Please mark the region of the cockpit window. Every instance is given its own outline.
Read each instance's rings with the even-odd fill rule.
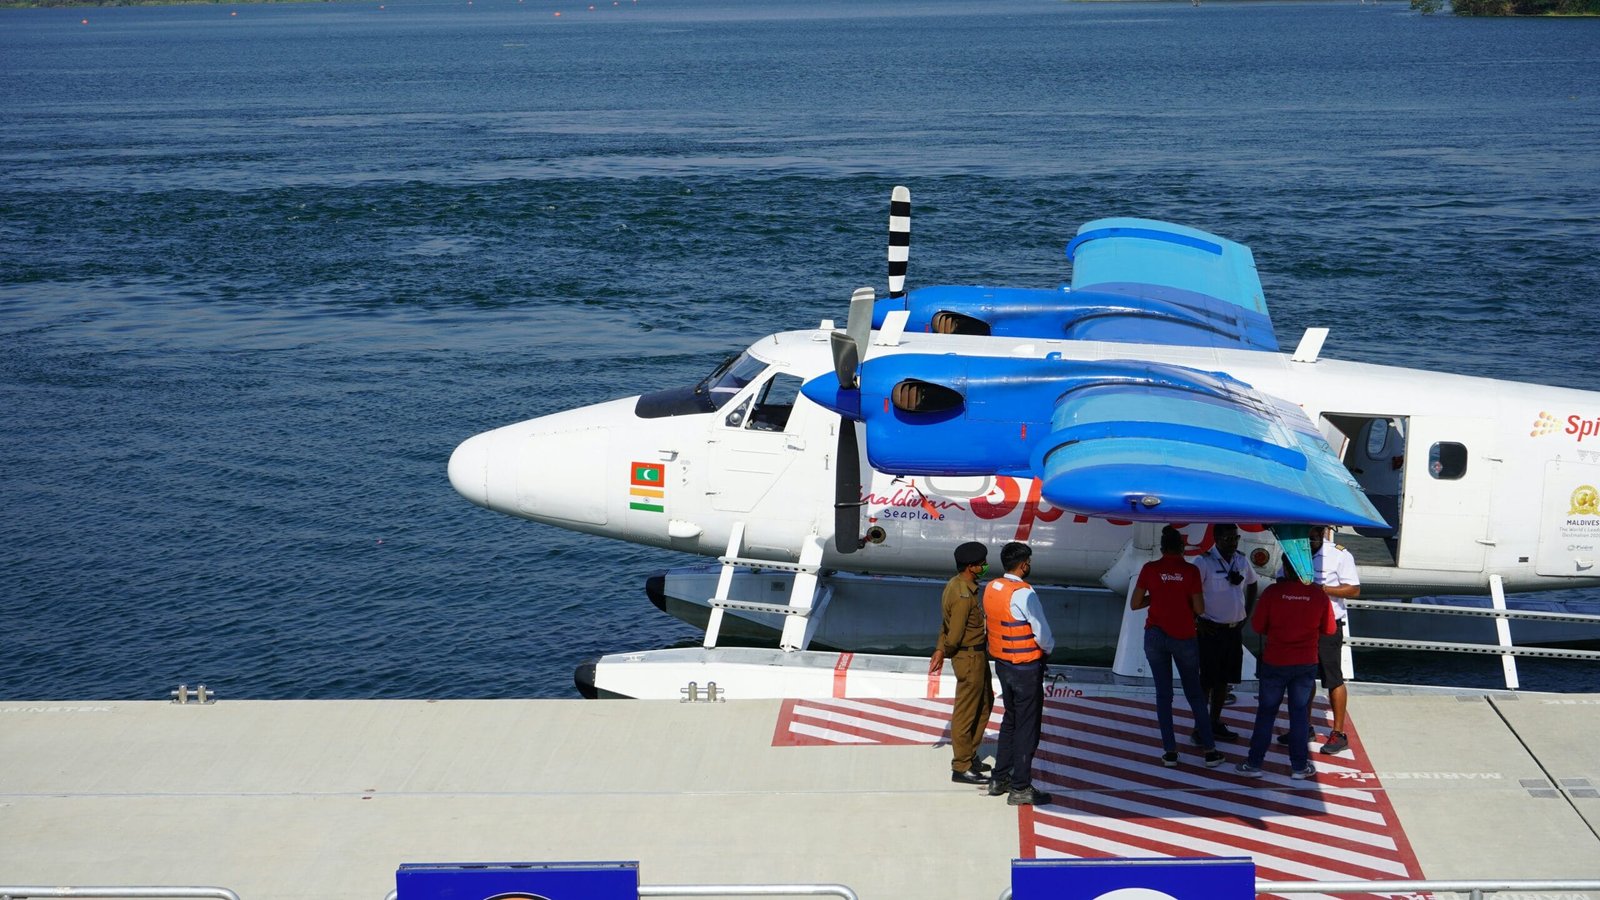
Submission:
[[[766,370],[767,364],[746,353],[726,361],[703,380],[697,390],[703,388],[710,397],[714,408],[719,408]]]
[[[741,427],[745,423],[747,415],[752,404],[751,398],[747,398],[744,402],[740,404],[726,415],[725,419],[725,423],[728,427],[735,428]]]
[[[802,383],[800,378],[783,372],[775,373],[762,390],[749,424],[750,429],[782,432],[786,430],[787,424]]]
[[[745,353],[728,357],[694,387],[671,388],[642,395],[636,404],[635,413],[638,417],[647,419],[715,412],[727,404],[729,400],[762,374],[768,368],[766,364]]]

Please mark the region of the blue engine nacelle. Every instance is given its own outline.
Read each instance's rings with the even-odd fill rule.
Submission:
[[[867,459],[874,469],[892,474],[954,476],[994,474],[1041,478],[1043,497],[1060,507],[1086,515],[1157,521],[1312,522],[1386,527],[1303,413],[1228,376],[1160,363],[1128,360],[1068,360],[1055,353],[1040,359],[902,354],[867,360],[859,368],[859,388],[842,389],[834,376],[812,379],[801,389],[809,399],[864,424]]]

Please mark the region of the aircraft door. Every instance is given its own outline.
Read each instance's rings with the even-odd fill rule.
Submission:
[[[709,441],[711,445],[710,464],[707,480],[712,508],[722,511],[748,513],[764,498],[805,446],[805,439],[791,421],[801,379],[780,371],[764,382],[756,383],[746,395],[723,407],[715,419]]]
[[[1489,518],[1495,447],[1493,419],[1438,416],[1412,416],[1406,438],[1404,493],[1398,561],[1399,566],[1452,571],[1481,571],[1484,567],[1489,541]]]
[[[1403,421],[1384,417],[1372,417],[1361,422],[1345,453],[1344,462],[1361,486],[1370,501],[1393,529],[1400,526],[1400,500],[1405,446]],[[1390,532],[1379,529],[1357,528],[1358,533],[1371,536],[1389,536]]]

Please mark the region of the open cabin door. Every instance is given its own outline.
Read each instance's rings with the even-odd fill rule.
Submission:
[[[1369,500],[1388,524],[1389,528],[1355,528],[1355,532],[1365,537],[1381,537],[1393,542],[1400,527],[1400,508],[1404,479],[1406,418],[1399,416],[1360,414],[1325,414],[1323,433]]]
[[[1454,571],[1482,571],[1490,541],[1489,518],[1496,449],[1493,419],[1444,416],[1413,416],[1409,418],[1406,439],[1404,496],[1398,562],[1401,567]]]

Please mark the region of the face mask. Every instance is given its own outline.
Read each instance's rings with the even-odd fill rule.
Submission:
[[[989,570],[989,566],[985,563],[980,565],[981,566],[977,574],[979,578],[987,574]]]

